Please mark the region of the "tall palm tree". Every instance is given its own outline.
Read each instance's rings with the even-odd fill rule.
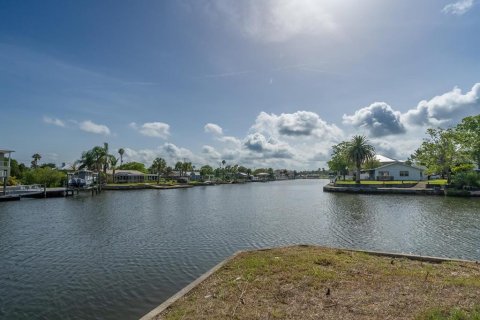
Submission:
[[[166,168],[167,167],[166,162],[163,158],[157,157],[153,162],[152,167],[157,174],[158,176],[157,180],[157,184],[159,184],[161,174],[163,174]]]
[[[120,156],[120,165],[123,165],[123,156],[125,152],[126,151],[122,148],[121,147],[118,151],[118,152]]]
[[[119,160],[112,155],[111,154],[109,158],[110,166],[113,172],[112,176],[112,180],[114,184],[115,182],[115,180],[116,166]]]
[[[356,168],[356,183],[360,184],[360,173],[362,164],[373,159],[375,155],[375,148],[369,144],[365,136],[355,135],[352,140],[348,142],[347,152],[347,156],[348,160],[355,164]]]
[[[33,161],[30,163],[32,163],[32,167],[35,168],[38,166],[38,161],[42,158],[40,154],[38,153],[34,153],[36,154],[32,155]]]

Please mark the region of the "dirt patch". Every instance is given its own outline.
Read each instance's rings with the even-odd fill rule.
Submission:
[[[365,253],[317,247],[293,247],[241,253],[185,296],[181,298],[154,319],[421,319],[432,310],[457,310],[463,312],[476,309],[480,301],[480,265],[475,263],[459,262],[432,263],[402,258],[376,256]]]

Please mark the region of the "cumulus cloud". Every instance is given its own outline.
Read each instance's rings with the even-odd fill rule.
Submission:
[[[352,125],[357,128],[362,128],[368,131],[371,136],[374,137],[405,133],[405,128],[401,121],[401,113],[393,110],[391,106],[383,102],[375,102],[369,106],[358,110],[352,115],[343,115],[343,123]]]
[[[48,124],[57,126],[61,127],[65,127],[65,122],[57,118],[52,118],[45,116],[44,115],[43,120],[44,122]]]
[[[458,15],[462,15],[469,11],[473,6],[474,4],[474,0],[461,0],[456,2],[448,4],[442,9],[442,12],[446,14]]]
[[[223,130],[219,125],[211,123],[207,123],[204,127],[204,130],[206,133],[210,133],[214,135],[219,136],[223,135]]]
[[[168,139],[168,138],[170,134],[169,129],[170,131],[170,127],[168,124],[160,122],[155,122],[145,123],[139,126],[134,122],[133,122],[129,124],[130,127],[138,131],[143,135],[150,137],[157,137],[165,140]]]
[[[244,139],[244,145],[247,149],[263,155],[263,157],[284,158],[293,158],[293,153],[290,146],[287,143],[281,142],[272,137],[268,139],[262,134],[257,132],[258,133],[250,134]]]
[[[87,120],[80,123],[79,124],[79,128],[83,131],[96,134],[110,135],[110,130],[106,125],[98,124],[95,123],[89,120]]]
[[[215,160],[219,160],[221,158],[221,154],[213,147],[208,145],[204,145],[202,148],[202,152],[207,159],[217,161]]]
[[[462,90],[456,87],[451,91],[435,97],[429,100],[424,100],[419,102],[416,108],[409,111],[402,115],[402,119],[406,124],[419,126],[428,125],[448,125],[459,120],[464,117],[473,113],[480,113],[480,83],[476,83],[469,92],[462,94]]]
[[[331,33],[337,31],[337,25],[325,4],[320,1],[312,0],[271,0],[259,1],[255,0],[237,1],[215,1],[208,8],[213,10],[213,14],[217,17],[225,20],[242,34],[255,40],[270,42],[281,42],[286,41],[299,35],[317,35],[323,33]]]
[[[314,137],[319,138],[332,137],[341,137],[343,134],[341,130],[336,126],[334,124],[330,125],[320,118],[317,113],[306,111],[298,111],[294,113],[283,113],[279,115],[269,114],[262,112],[258,115],[255,123],[252,129],[259,132],[266,132],[273,135],[276,134],[293,137]]]

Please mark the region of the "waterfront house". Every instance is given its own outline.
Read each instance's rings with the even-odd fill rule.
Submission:
[[[145,174],[139,171],[135,170],[116,170],[114,179],[115,183],[144,183],[145,181]],[[106,172],[111,176],[113,175],[113,171],[109,170]]]
[[[372,170],[369,170],[370,180],[384,181],[401,180],[424,180],[424,176],[423,173],[424,169],[413,165],[409,165],[403,162],[397,161],[398,162],[389,163],[376,168]]]
[[[11,150],[0,149],[0,175],[1,181],[3,185],[3,193],[5,196],[6,192],[6,186],[10,173],[11,153],[15,151]]]

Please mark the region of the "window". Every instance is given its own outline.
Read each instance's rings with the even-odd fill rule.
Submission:
[[[384,177],[388,177],[389,175],[389,171],[379,171],[379,176]]]
[[[409,171],[400,171],[400,176],[403,177],[408,177],[409,175]]]

